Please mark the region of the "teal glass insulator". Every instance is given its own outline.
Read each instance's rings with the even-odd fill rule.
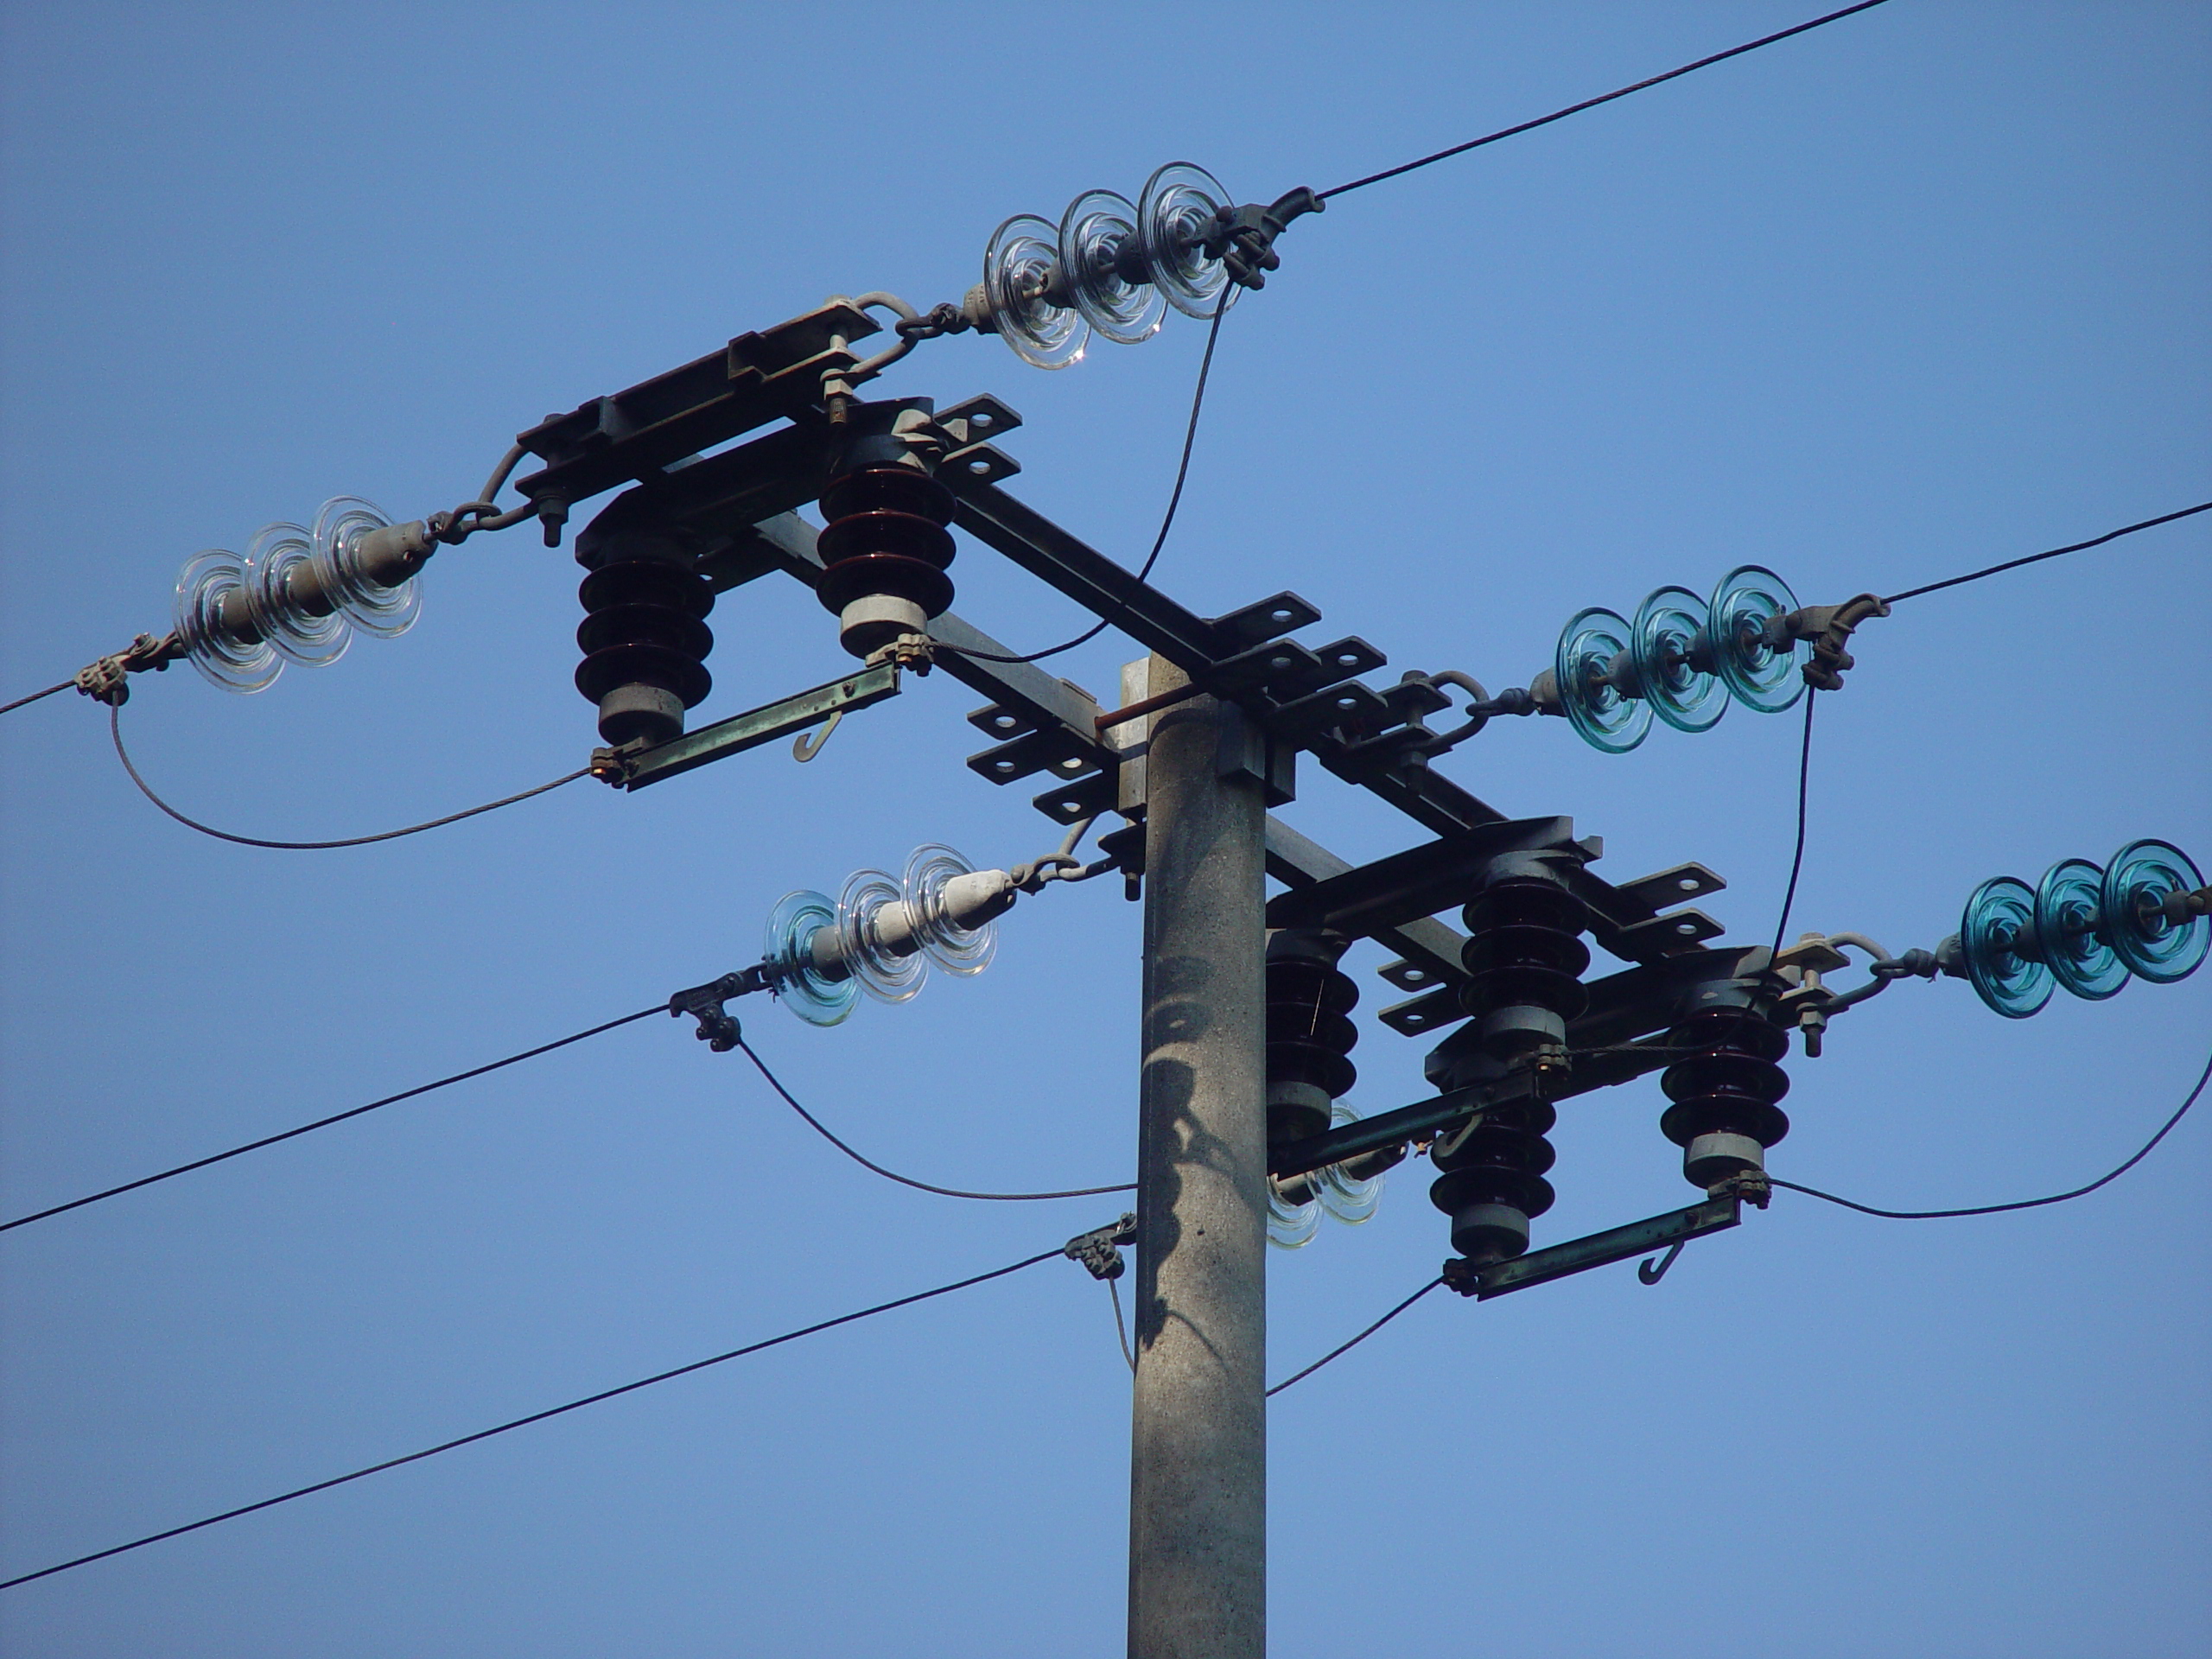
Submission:
[[[1999,877],[1983,882],[1968,896],[1960,929],[1961,954],[1971,983],[1988,1007],[2008,1018],[2025,1018],[2042,1009],[2056,988],[2053,973],[2040,959],[2035,925],[2035,893],[2017,878]]]
[[[1709,729],[1726,714],[1730,692],[1713,669],[1706,639],[1710,611],[1705,601],[1685,588],[1669,586],[1652,592],[1639,607],[1630,631],[1632,658],[1643,696],[1658,719],[1680,730],[1696,733]]]
[[[825,928],[836,934],[837,909],[826,895],[808,889],[788,893],[772,910],[765,932],[764,963],[779,1001],[800,1019],[820,1027],[834,1026],[848,1017],[857,1001],[860,988],[853,978],[830,979],[817,967],[814,955],[815,937]]]
[[[1637,747],[1648,734],[1652,721],[1652,709],[1643,698],[1629,695],[1615,677],[1615,663],[1628,658],[1630,628],[1626,620],[1607,609],[1594,607],[1578,613],[1561,632],[1555,653],[1554,671],[1560,703],[1575,730],[1592,747],[1607,753],[1625,753]]]
[[[2061,987],[2086,1000],[2103,1000],[2115,995],[2127,982],[2131,971],[2103,934],[2101,899],[2103,870],[2088,861],[2071,858],[2051,867],[2037,887],[2035,918],[2037,937],[2045,962]]]
[[[2212,918],[2200,914],[2178,922],[2163,914],[2162,906],[2169,895],[2196,891],[2204,886],[2203,876],[2183,852],[2164,841],[2147,839],[2130,842],[2116,854],[2104,874],[2101,901],[2107,939],[2127,967],[2145,980],[2157,983],[2173,982],[2189,976],[2203,962],[2212,941]]]
[[[1802,641],[1770,644],[1765,638],[1766,624],[1800,607],[1794,594],[1780,576],[1761,566],[1745,565],[1730,572],[1717,585],[1710,603],[1707,637],[1717,673],[1735,698],[1759,713],[1782,712],[1793,705],[1807,690],[1800,671],[1807,652]]]

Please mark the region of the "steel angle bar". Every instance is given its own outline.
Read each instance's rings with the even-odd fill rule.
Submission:
[[[1615,1262],[1740,1224],[1741,1198],[1732,1192],[1677,1211],[1446,1277],[1452,1287],[1482,1300]]]
[[[612,752],[622,774],[614,781],[626,790],[634,790],[818,725],[825,720],[885,700],[899,691],[899,670],[894,663],[885,663],[702,728],[639,753]]]

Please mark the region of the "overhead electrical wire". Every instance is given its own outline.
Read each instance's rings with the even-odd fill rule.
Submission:
[[[1266,1396],[1271,1397],[1285,1390],[1333,1361],[1374,1334],[1444,1282],[1440,1276],[1432,1280],[1344,1343],[1281,1382],[1265,1389]]]
[[[1194,442],[1221,325],[1234,285],[1225,283],[1211,319],[1196,383],[1171,497],[1154,544],[1135,578],[1139,584],[1145,582],[1156,564],[1173,524],[1186,483]],[[1084,645],[1109,627],[1126,611],[1128,601],[1123,600],[1082,633],[1059,644],[1035,652],[1020,655],[998,654],[933,642],[936,649],[951,652],[979,660],[1005,664],[1032,664]]]
[[[1878,1218],[1928,1219],[1981,1216],[2046,1206],[2084,1197],[2111,1183],[2141,1162],[2177,1125],[2198,1099],[2212,1076],[2212,1057],[2183,1103],[2142,1147],[2109,1173],[2076,1189],[2038,1198],[1986,1205],[1925,1211],[1896,1211],[1868,1205],[1806,1185],[1769,1176],[1769,1184]]]
[[[1886,0],[1862,0],[1857,3],[1539,117],[1318,193],[1324,201],[1409,173],[1476,149],[1554,123],[1566,118],[1807,32],[1885,3]]]
[[[960,1190],[930,1184],[904,1175],[874,1162],[836,1135],[796,1099],[741,1035],[735,1043],[775,1091],[810,1127],[849,1158],[875,1174],[901,1185],[935,1195],[981,1201],[1041,1201],[1074,1198],[1136,1191],[1135,1182],[1064,1191],[1026,1192],[997,1192]]]
[[[1917,587],[1884,599],[1884,604],[1892,606],[1905,601],[1980,580],[2027,565],[2100,546],[2120,537],[2212,510],[2212,500],[2120,528],[2088,540],[2006,561],[1974,572]]]
[[[71,688],[75,683],[73,677],[0,706],[0,715],[4,715]]]
[[[488,1064],[355,1107],[155,1173],[0,1223],[0,1231],[9,1230],[126,1193],[318,1130],[385,1107],[535,1058],[653,1015],[670,1012],[665,1001]]]
[[[576,1399],[484,1429],[266,1498],[0,1581],[0,1590],[5,1590],[270,1508],[445,1452],[809,1336],[1009,1275],[1046,1261],[1064,1259],[1064,1249],[1056,1248],[995,1269],[817,1323]]]
[[[169,804],[154,791],[133,765],[122,740],[119,727],[119,705],[110,703],[111,731],[115,749],[129,777],[145,798],[170,818],[196,831],[228,842],[256,848],[281,850],[323,850],[356,847],[411,836],[527,800],[592,775],[588,766],[520,792],[432,820],[371,835],[326,841],[286,841],[246,836],[216,829],[193,819]]]

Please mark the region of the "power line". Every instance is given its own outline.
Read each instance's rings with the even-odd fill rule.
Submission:
[[[1883,602],[1891,605],[2039,562],[2093,548],[2126,536],[2211,510],[2212,501],[2207,502],[2120,528],[2088,540],[2001,563],[1974,572],[1916,588],[1886,598]]]
[[[796,1099],[741,1035],[735,1044],[782,1099],[816,1132],[850,1159],[878,1175],[906,1186],[933,1194],[966,1199],[990,1201],[1037,1201],[1073,1198],[1135,1191],[1135,1183],[1062,1191],[1031,1192],[991,1192],[966,1191],[939,1186],[902,1175],[869,1160],[833,1133]]]
[[[1440,1276],[1431,1281],[1346,1342],[1282,1382],[1265,1389],[1266,1395],[1271,1397],[1283,1391],[1327,1364],[1372,1335],[1444,1282]]]
[[[302,1487],[0,1582],[2,1591],[275,1506],[442,1453],[808,1336],[1008,1275],[1046,1261],[1063,1258],[1063,1250],[1057,1248],[1006,1266],[948,1284],[842,1315],[607,1389],[485,1429]]]
[[[1795,843],[1789,874],[1770,956],[1770,969],[1780,953],[1801,876],[1807,837],[1810,746],[1812,736],[1814,710],[1818,694],[1817,688],[1807,687],[1797,789]]]
[[[4,715],[71,688],[75,683],[73,677],[0,706],[0,715]]]
[[[173,820],[200,833],[233,844],[280,850],[319,850],[350,848],[414,835],[524,801],[592,775],[589,766],[511,796],[426,822],[372,835],[334,840],[296,842],[249,837],[215,829],[188,817],[159,798],[138,772],[125,749],[119,730],[119,705],[110,704],[111,739],[127,774],[146,798]]]
[[[1173,487],[1158,535],[1135,579],[1140,584],[1147,580],[1158,560],[1176,515],[1187,477],[1196,434],[1221,324],[1236,285],[1225,282],[1213,314],[1197,379]],[[936,649],[955,652],[980,660],[1006,664],[1032,663],[1069,651],[1099,635],[1128,608],[1124,600],[1082,633],[1061,644],[1027,655],[1002,655],[937,644]]]
[[[2208,1058],[2206,1067],[2181,1105],[2141,1148],[2111,1172],[2077,1189],[2040,1198],[1981,1206],[1916,1211],[1896,1211],[1869,1206],[1826,1192],[1769,1176],[1770,1185],[1823,1200],[1874,1217],[1900,1219],[1929,1219],[1980,1216],[2044,1206],[2076,1198],[2097,1191],[2129,1171],[2148,1155],[2181,1121],[2195,1103],[2212,1076],[2212,1058]]]
[[[5,1231],[125,1193],[340,1122],[389,1105],[488,1073],[668,1010],[668,1004],[661,1003],[486,1065],[212,1154],[163,1171],[1,1223],[0,1231]]]
[[[1319,193],[1323,201],[1433,164],[1465,152],[1548,124],[1580,112],[1818,28],[1885,3],[1882,0],[1862,0],[1858,3],[1732,48],[1640,81],[1422,157]]]

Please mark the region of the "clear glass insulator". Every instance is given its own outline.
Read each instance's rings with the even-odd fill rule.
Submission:
[[[1065,300],[1058,267],[1057,226],[1034,215],[1016,215],[1001,225],[989,239],[982,261],[985,300],[997,332],[1022,359],[1043,369],[1059,369],[1082,359],[1087,344],[1090,327],[1079,312]]]
[[[1716,587],[1709,607],[1707,636],[1715,670],[1735,698],[1758,712],[1781,712],[1794,705],[1807,690],[1800,671],[1807,652],[1803,642],[1792,640],[1777,648],[1764,641],[1766,622],[1800,608],[1794,594],[1780,576],[1763,567],[1749,564],[1727,573]]]
[[[2037,887],[2035,903],[2037,936],[2044,959],[2060,985],[2072,994],[2088,1000],[2104,1000],[2120,991],[2131,976],[2127,966],[2103,935],[2101,908],[2103,871],[2089,861],[2071,858],[2051,867]]]
[[[918,993],[927,977],[928,959],[910,944],[905,955],[895,950],[884,926],[887,922],[896,927],[906,923],[909,913],[899,887],[887,873],[872,869],[857,872],[847,880],[837,903],[837,937],[842,961],[863,990],[879,1001],[892,1003],[907,1001]]]
[[[1728,689],[1711,669],[1704,639],[1710,614],[1706,601],[1687,589],[1670,586],[1653,591],[1640,606],[1630,628],[1632,654],[1643,696],[1657,718],[1679,730],[1695,733],[1709,729],[1724,715],[1730,702]]]
[[[1333,1219],[1347,1224],[1361,1224],[1372,1218],[1377,1210],[1388,1173],[1383,1171],[1365,1178],[1354,1178],[1341,1165],[1332,1166],[1320,1172],[1319,1203]],[[1332,1128],[1338,1128],[1359,1121],[1359,1113],[1339,1101],[1332,1104]]]
[[[2116,854],[2104,874],[2101,901],[2107,939],[2133,973],[2153,983],[2171,983],[2190,976],[2203,961],[2212,940],[2212,918],[2200,914],[2177,924],[2161,912],[2162,903],[2172,893],[2193,892],[2204,886],[2202,876],[2187,855],[2169,842],[2148,838],[2131,842]]]
[[[1135,226],[1137,209],[1123,197],[1111,191],[1092,190],[1076,199],[1064,214],[1058,232],[1058,258],[1073,304],[1094,332],[1116,343],[1141,343],[1159,331],[1167,304],[1142,261]]]
[[[1284,1249],[1300,1249],[1312,1241],[1319,1227],[1323,1206],[1317,1178],[1307,1175],[1290,1178],[1287,1182],[1269,1178],[1267,1235],[1269,1246]],[[1309,1195],[1301,1199],[1294,1196],[1301,1192]]]
[[[901,891],[926,957],[944,971],[962,976],[977,975],[988,966],[995,951],[996,919],[970,929],[961,925],[947,915],[943,896],[947,884],[957,877],[972,874],[975,868],[957,849],[932,842],[916,849],[908,860],[902,876]]]
[[[339,609],[320,616],[307,608],[292,588],[295,577],[312,577],[315,563],[312,531],[300,525],[282,523],[265,525],[251,543],[245,561],[248,602],[255,624],[275,649],[293,662],[311,666],[329,664],[346,654],[353,632],[346,616]]]
[[[1607,609],[1592,607],[1577,613],[1561,631],[1555,653],[1554,675],[1561,705],[1575,730],[1592,746],[1607,753],[1625,753],[1637,747],[1649,733],[1654,715],[1647,700],[1625,695],[1611,677],[1612,664],[1628,652],[1631,628],[1626,620]]]
[[[1225,303],[1234,305],[1238,296],[1224,261],[1208,255],[1202,245],[1206,232],[1231,199],[1213,175],[1192,163],[1178,162],[1160,168],[1147,182],[1138,200],[1136,223],[1152,283],[1171,305],[1192,317],[1211,318],[1225,287],[1231,289]]]
[[[392,522],[374,505],[358,498],[339,497],[324,503],[313,531],[317,575],[353,626],[371,635],[390,638],[404,633],[418,620],[422,602],[420,574],[410,576],[395,587],[385,586],[364,569],[359,548],[360,538],[369,531],[387,527]]]
[[[208,550],[194,555],[182,568],[174,594],[172,624],[195,669],[213,685],[235,693],[251,694],[265,689],[280,676],[285,662],[267,639],[243,640],[225,626],[226,601],[235,594],[241,619],[251,615],[245,563],[235,553],[224,550]]]
[[[858,1000],[859,987],[851,977],[836,981],[824,976],[814,963],[813,945],[817,932],[837,927],[837,910],[826,895],[808,889],[788,893],[773,909],[766,925],[763,958],[776,995],[787,1008],[806,1022],[823,1027],[837,1025],[848,1016]]]
[[[2035,953],[2035,893],[2016,878],[1999,877],[1981,883],[1968,898],[1962,917],[1960,936],[1961,954],[1971,983],[1989,1008],[2008,1018],[2025,1018],[2042,1009],[2056,988],[2054,975]]]

